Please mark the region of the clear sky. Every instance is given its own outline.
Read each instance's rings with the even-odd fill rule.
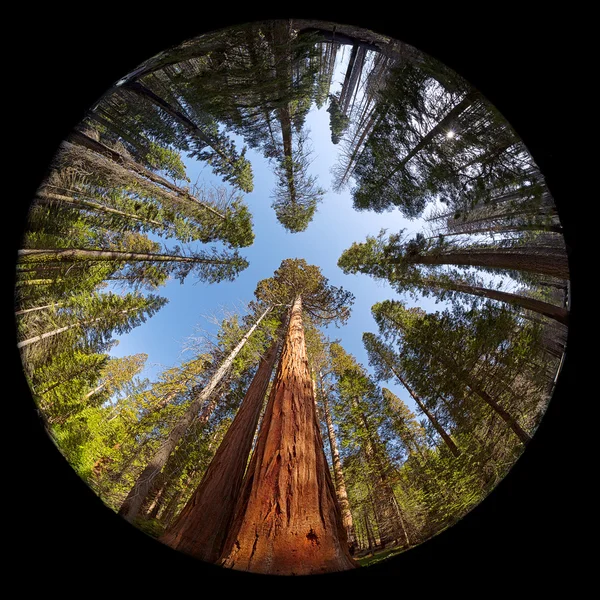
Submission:
[[[122,356],[143,352],[149,355],[146,371],[141,375],[153,379],[161,370],[193,357],[191,353],[182,353],[190,338],[200,329],[215,331],[216,326],[204,317],[219,310],[221,306],[230,309],[238,308],[252,299],[257,282],[272,275],[285,258],[303,258],[310,264],[318,265],[331,285],[343,287],[353,293],[355,298],[351,317],[344,327],[330,326],[325,333],[332,339],[339,339],[346,350],[352,354],[370,371],[362,341],[363,331],[378,332],[370,310],[373,303],[398,296],[389,286],[364,275],[344,275],[337,265],[340,254],[355,241],[363,241],[367,235],[377,234],[382,227],[394,232],[404,228],[407,234],[421,231],[426,223],[419,220],[407,221],[397,210],[381,214],[353,210],[350,191],[332,192],[330,168],[336,161],[339,147],[332,143],[326,103],[319,111],[313,106],[305,121],[314,152],[309,174],[317,176],[319,185],[327,191],[314,218],[304,233],[289,233],[279,223],[271,206],[271,191],[276,185],[269,162],[258,152],[249,149],[246,155],[252,165],[254,177],[254,191],[244,197],[253,216],[255,240],[252,246],[239,250],[250,264],[234,281],[209,285],[195,281],[192,274],[184,282],[170,281],[156,292],[169,299],[169,303],[145,323],[120,339],[119,345],[113,349],[112,356]],[[213,176],[207,164],[185,158],[189,179],[208,185],[223,185],[220,179]],[[382,384],[391,389],[415,411],[415,404],[403,387],[390,381]],[[441,307],[430,299],[420,299],[417,304],[428,311],[437,310]],[[339,86],[345,61],[339,61],[332,92]],[[239,149],[244,145],[242,139],[233,136]],[[406,304],[416,305],[406,296]]]

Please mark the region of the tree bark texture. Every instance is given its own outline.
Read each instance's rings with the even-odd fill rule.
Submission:
[[[546,316],[555,320],[565,325],[568,325],[569,310],[547,302],[519,295],[492,289],[457,283],[452,283],[441,287],[447,289],[492,299],[510,304],[514,306],[518,306]]]
[[[99,250],[68,248],[59,248],[57,249],[50,248],[46,249],[18,249],[18,256],[41,260],[48,259],[60,261],[91,260],[89,261],[115,261],[120,262],[124,261],[143,262],[173,262],[196,263],[221,264],[227,264],[232,261],[213,259],[204,259],[184,256],[133,252],[106,250]]]
[[[171,547],[205,561],[214,563],[220,556],[230,526],[246,468],[265,395],[280,347],[281,337],[277,337],[272,343],[268,351],[261,360],[257,371],[247,391],[237,414],[222,441],[198,487],[176,520],[159,540]]]
[[[418,264],[433,265],[451,264],[455,265],[474,266],[522,271],[550,275],[565,280],[569,279],[568,259],[566,253],[553,252],[545,254],[536,254],[524,248],[520,250],[492,248],[488,250],[458,250],[436,255],[427,255],[416,258],[414,262]]]
[[[271,395],[263,419],[256,448],[247,472],[231,529],[225,544],[221,564],[226,567],[253,572],[284,575],[316,574],[350,569],[357,566],[350,555],[341,515],[325,456],[315,410],[314,396],[306,352],[302,319],[302,304],[299,296],[292,306],[290,321]]]

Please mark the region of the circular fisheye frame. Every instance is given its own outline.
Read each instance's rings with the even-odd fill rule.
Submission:
[[[412,46],[373,31],[337,24],[296,19],[254,22],[204,34],[154,56],[114,83],[62,142],[32,202],[18,255],[15,316],[23,368],[44,426],[70,465],[109,508],[159,542],[194,558],[227,569],[273,575],[306,575],[362,569],[410,550],[456,523],[490,494],[526,449],[551,399],[565,352],[570,302],[567,253],[556,206],[542,174],[521,139],[492,104],[457,73]]]

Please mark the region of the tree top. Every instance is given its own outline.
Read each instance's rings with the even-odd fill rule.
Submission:
[[[323,276],[319,267],[312,265],[308,265],[304,259],[285,259],[274,273],[273,277],[260,281],[255,291],[255,295],[257,299],[270,304],[292,304],[296,298],[301,297],[304,311],[318,324],[335,321],[343,323],[347,320],[350,314],[350,308],[354,301],[354,295],[346,290],[328,284],[328,279]]]

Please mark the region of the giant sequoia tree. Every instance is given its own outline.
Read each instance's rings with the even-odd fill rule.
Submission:
[[[231,521],[247,464],[267,388],[282,343],[282,328],[280,327],[267,352],[261,359],[251,383],[246,392],[240,408],[225,435],[198,487],[176,520],[160,540],[174,548],[208,562],[215,562],[220,556]]]
[[[318,322],[343,321],[348,318],[352,295],[330,286],[317,268],[297,259],[285,260],[273,277],[258,284],[257,296],[265,301],[278,301],[289,305],[289,322],[279,364],[253,456],[249,465],[232,525],[224,547],[222,564],[227,567],[271,574],[307,574],[348,569],[354,566],[348,550],[346,535],[324,452],[315,410],[313,385],[307,361],[302,321],[303,314]]]
[[[356,549],[356,537],[352,512],[350,507],[341,458],[339,445],[334,423],[332,404],[335,400],[333,393],[335,388],[334,373],[330,349],[331,344],[318,329],[311,327],[306,330],[307,350],[314,383],[317,405],[320,409],[320,415],[329,445],[331,464],[336,493],[342,514],[343,523],[346,530],[349,544],[352,551]]]
[[[117,82],[59,147],[46,179],[36,192],[18,255],[15,320],[26,376],[47,429],[75,469],[111,509],[164,544],[200,560],[231,569],[278,575],[313,574],[354,569],[368,553],[405,551],[453,524],[496,486],[529,442],[553,391],[563,359],[570,305],[567,255],[557,211],[540,173],[517,136],[485,98],[450,70],[405,44],[347,26],[293,19],[253,23],[195,38],[153,57]],[[310,173],[312,154],[306,122],[312,105],[325,110],[327,102],[332,141],[340,150],[333,188],[342,189],[353,179],[352,197],[355,210],[396,211],[410,219],[422,217],[427,207],[431,231],[408,236],[384,231],[346,249],[336,264],[345,274],[366,274],[417,300],[431,296],[443,305],[434,314],[384,298],[371,307],[378,333],[361,334],[369,365],[364,366],[337,340],[328,339],[319,327],[347,323],[354,298],[301,258],[285,259],[272,276],[258,282],[246,316],[229,315],[194,348],[194,356],[146,379],[147,353],[119,358],[109,355],[117,340],[160,310],[167,301],[153,293],[171,279],[212,284],[233,280],[249,265],[237,250],[253,244],[252,216],[240,193],[254,190],[246,146],[270,169],[274,182],[269,201],[279,223],[289,232],[306,231],[325,193]],[[208,167],[227,185],[205,186],[186,174],[186,158]],[[338,76],[341,45],[348,45],[341,80]],[[206,311],[212,293],[193,300]],[[397,393],[380,386],[388,380],[399,386]]]

